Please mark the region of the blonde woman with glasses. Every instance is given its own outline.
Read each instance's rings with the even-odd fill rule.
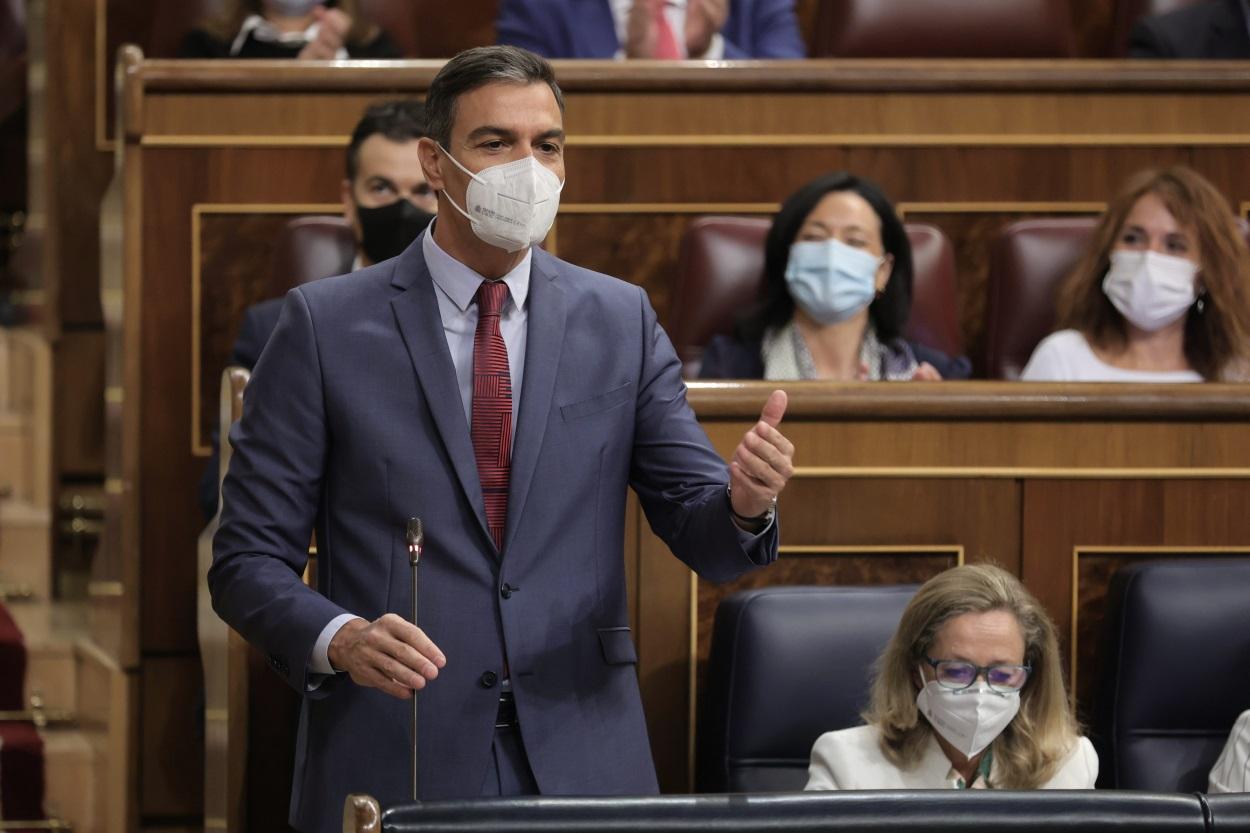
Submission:
[[[898,630],[878,661],[864,726],[823,734],[813,746],[807,790],[986,788],[1013,789],[1093,789],[1099,767],[1091,742],[1080,734],[1065,689],[1054,626],[1039,603],[1012,574],[990,565],[967,565],[950,569],[927,581],[905,609]]]

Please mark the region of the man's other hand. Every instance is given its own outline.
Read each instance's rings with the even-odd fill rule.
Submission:
[[[331,641],[327,652],[332,668],[348,673],[353,681],[359,685],[376,688],[400,699],[408,699],[414,690],[420,690],[438,676],[438,670],[446,665],[446,657],[421,629],[395,614],[387,614],[371,623],[359,618],[350,620],[340,628]]]
[[[773,500],[785,487],[794,470],[793,461],[794,446],[777,428],[783,418],[787,403],[787,396],[783,390],[774,390],[761,411],[760,420],[746,433],[736,449],[730,462],[731,501],[734,513],[744,518],[756,518],[767,512]]]

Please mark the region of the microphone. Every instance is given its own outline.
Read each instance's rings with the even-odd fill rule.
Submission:
[[[425,540],[423,523],[420,518],[410,517],[406,523],[405,535],[411,571],[411,622],[418,627],[418,567]],[[418,788],[418,711],[417,692],[414,688],[412,695],[411,734],[412,800],[419,801]]]

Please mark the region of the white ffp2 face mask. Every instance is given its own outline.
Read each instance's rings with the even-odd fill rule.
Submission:
[[[1102,284],[1103,291],[1124,318],[1140,329],[1149,332],[1157,331],[1181,318],[1196,301],[1195,280],[1199,266],[1186,258],[1173,256],[1151,251],[1117,251],[1110,254],[1110,266]]]
[[[440,150],[462,171],[470,178],[466,191],[466,207],[461,207],[444,191],[451,205],[470,220],[473,232],[484,242],[512,253],[541,242],[550,230],[558,211],[560,194],[563,184],[557,175],[530,156],[508,163],[487,167],[475,174],[469,171],[440,145]]]
[[[984,749],[1003,731],[1020,710],[1020,693],[1001,694],[990,689],[984,683],[962,690],[954,690],[943,687],[936,681],[928,681],[917,695],[917,707],[937,732],[967,758],[971,758]]]

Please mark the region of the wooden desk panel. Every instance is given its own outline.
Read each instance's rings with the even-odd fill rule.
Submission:
[[[1239,106],[1250,89],[1250,65],[896,61],[747,65],[719,69],[563,64],[557,70],[568,96],[569,181],[550,247],[566,258],[645,285],[664,320],[681,229],[699,213],[766,214],[799,184],[841,166],[880,181],[908,217],[937,221],[956,242],[965,338],[977,344],[984,298],[984,243],[1000,225],[1022,215],[1095,211],[1130,173],[1146,165],[1185,161],[1212,177],[1236,205],[1250,203],[1250,109]],[[109,324],[109,569],[123,626],[117,653],[148,680],[196,661],[194,543],[201,524],[194,498],[213,410],[212,391],[241,310],[267,292],[271,230],[290,213],[319,213],[337,201],[347,136],[365,103],[397,94],[421,95],[438,65],[429,63],[345,67],[141,61],[131,52],[124,71],[122,168],[106,207],[105,309]],[[782,500],[787,548],[784,564],[759,580],[916,581],[953,562],[991,557],[1025,576],[1067,630],[1075,575],[1093,606],[1112,555],[1073,556],[1077,546],[1239,546],[1247,541],[1227,494],[1239,496],[1250,458],[1240,394],[1213,386],[1177,391],[1115,389],[1078,394],[1026,386],[944,385],[799,390],[790,422],[808,469]],[[688,783],[691,703],[713,603],[725,590],[703,587],[654,541],[635,514],[629,569],[644,692],[664,785],[679,790]],[[1122,488],[1161,494],[1191,521],[1123,536],[1087,533],[1101,522],[1070,497],[1086,487],[1113,502]],[[764,399],[760,391],[729,386],[697,392],[693,398],[718,447],[728,450]],[[139,813],[177,821],[200,814],[196,773],[175,768],[147,782]],[[172,712],[167,722],[138,718],[139,769],[167,766],[161,750],[194,748],[194,719]],[[1031,532],[1052,511],[1073,512],[1075,526]],[[1093,613],[1078,615],[1079,628],[1093,627]]]

